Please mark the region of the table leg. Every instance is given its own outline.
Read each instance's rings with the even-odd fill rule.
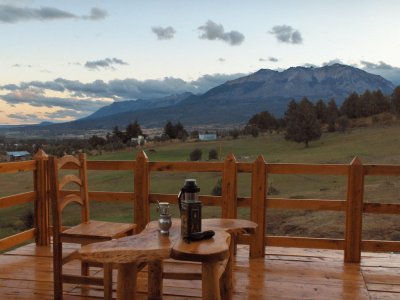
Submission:
[[[104,299],[107,300],[112,300],[112,277],[113,267],[112,263],[104,263],[103,269],[104,275],[103,280],[104,278]]]
[[[205,263],[205,261],[202,265],[202,299],[213,300],[219,300],[221,299],[220,295],[219,274],[219,262],[209,262]]]
[[[118,267],[117,290],[117,300],[130,300],[135,299],[136,294],[136,290],[137,272],[138,271],[136,263],[128,263],[124,264],[119,264]]]
[[[231,239],[229,252],[229,256],[224,272],[222,273],[220,281],[221,285],[221,298],[224,299],[232,299],[233,289],[233,257],[235,250],[236,245],[235,244],[234,239]]]
[[[148,265],[148,299],[157,300],[162,299],[163,287],[163,264],[161,260],[154,260],[156,261],[149,262]]]

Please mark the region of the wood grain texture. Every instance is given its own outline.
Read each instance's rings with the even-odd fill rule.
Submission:
[[[144,151],[140,151],[137,156],[136,161],[136,167],[134,177],[135,206],[134,207],[134,223],[137,224],[136,231],[140,232],[144,229],[146,225],[150,220],[149,196],[150,186],[149,164],[148,159]]]
[[[0,174],[14,173],[21,172],[33,171],[36,170],[36,161],[34,160],[30,160],[28,161],[13,162],[9,162],[3,163],[5,162],[0,163]]]
[[[255,258],[259,257],[263,257],[265,253],[264,249],[265,245],[264,239],[266,230],[266,189],[267,185],[266,166],[265,159],[260,155],[256,160],[253,165],[253,169],[251,187],[251,206],[250,211],[251,220],[258,225],[255,235],[252,242],[250,253],[251,257]]]
[[[270,208],[293,209],[301,209],[321,211],[344,211],[346,208],[346,200],[336,200],[314,199],[298,199],[276,198],[268,198],[266,204],[267,209]]]
[[[266,259],[249,259],[249,247],[239,245],[237,254],[233,261],[233,288],[232,299],[298,299],[302,300],[337,299],[341,300],[354,299],[398,299],[400,288],[400,255],[395,253],[371,253],[363,252],[360,264],[348,264],[343,262],[343,251],[294,248],[266,247]],[[0,299],[27,300],[54,300],[52,281],[51,247],[42,247],[30,244],[11,251],[0,256]],[[202,299],[202,285],[200,281],[172,280],[163,280],[163,300]],[[103,298],[103,289],[92,286],[82,287],[77,285],[65,284],[64,299],[94,300]],[[187,272],[202,272],[198,265],[188,262],[167,261],[164,265],[164,271]],[[136,290],[138,299],[147,299],[147,269],[137,272],[137,281]],[[72,262],[68,267],[69,271],[79,274],[79,264]],[[114,276],[114,298],[117,282],[117,276]]]
[[[302,174],[323,175],[347,175],[349,166],[345,165],[341,165],[315,164],[289,164],[271,163],[273,164],[268,164],[267,169],[268,174]]]
[[[36,198],[36,192],[32,191],[30,192],[22,193],[9,196],[3,197],[0,198],[0,208],[4,208],[16,205],[28,203],[33,202]]]
[[[37,165],[34,174],[34,188],[36,193],[36,197],[34,203],[34,214],[35,240],[38,245],[50,245],[50,210],[48,181],[48,155],[40,148],[34,156]]]
[[[222,195],[221,208],[222,218],[237,218],[237,169],[236,160],[235,156],[231,153],[227,157],[224,162],[224,164],[221,189],[222,187]]]
[[[361,256],[362,221],[363,201],[364,179],[363,167],[359,158],[355,157],[351,163],[348,176],[347,201],[346,221],[345,236],[345,247],[344,258],[345,262],[351,262],[356,263],[360,262]]]
[[[160,172],[164,171],[169,172],[175,171],[174,172],[223,172],[223,163],[215,162],[149,162],[149,171],[156,171]]]
[[[0,251],[10,248],[34,238],[35,229],[30,229],[25,231],[24,231],[8,237],[1,239],[0,240]]]

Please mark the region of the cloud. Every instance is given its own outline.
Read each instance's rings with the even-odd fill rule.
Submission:
[[[19,68],[32,68],[33,66],[29,64],[29,65],[14,64],[13,66],[12,64],[12,67]]]
[[[0,5],[0,22],[7,23],[12,23],[32,21],[50,21],[68,19],[77,19],[90,20],[94,21],[103,19],[107,16],[107,12],[99,8],[92,8],[90,15],[86,16],[79,16],[67,11],[52,7],[42,7],[38,8],[24,7],[20,7],[12,5]]]
[[[17,103],[25,96],[29,99],[38,99],[36,102],[40,103],[39,91],[49,91],[62,92],[69,94],[73,97],[97,99],[123,100],[146,99],[162,97],[177,93],[190,92],[198,94],[206,91],[229,80],[236,79],[246,74],[238,74],[214,74],[204,75],[192,81],[186,81],[180,78],[166,77],[162,79],[151,79],[141,81],[133,78],[121,79],[117,79],[106,82],[102,80],[96,80],[90,83],[83,83],[77,80],[70,80],[59,78],[52,81],[47,81],[43,82],[39,81],[23,82],[19,84],[9,84],[0,86],[0,90],[11,92],[6,96],[0,96],[4,101],[10,101],[10,103]],[[21,95],[16,100],[16,95]],[[28,94],[34,92],[35,95]],[[22,96],[22,93],[28,93]],[[9,95],[13,92],[13,96]]]
[[[176,32],[174,28],[170,26],[164,28],[159,26],[157,27],[152,27],[152,32],[156,34],[159,41],[160,40],[168,40],[173,38]]]
[[[242,33],[239,32],[234,30],[226,33],[222,24],[218,24],[210,20],[208,20],[205,25],[198,27],[198,29],[202,32],[200,36],[199,37],[200,39],[215,40],[220,40],[226,42],[231,45],[233,46],[235,45],[239,45],[244,41],[245,37]]]
[[[94,61],[88,61],[85,63],[85,67],[94,70],[99,70],[100,68],[109,69],[113,69],[114,71],[114,65],[127,65],[129,64],[120,59],[116,58],[106,58],[106,59]]]
[[[7,117],[13,119],[27,123],[33,123],[40,122],[41,120],[41,118],[37,116],[39,115],[33,114],[19,114],[13,113],[15,114],[8,114]]]
[[[227,60],[221,57],[217,60],[220,62],[224,62]]]
[[[262,62],[270,61],[271,62],[276,62],[280,61],[276,58],[274,57],[270,57],[267,59],[263,58],[259,58],[259,61]]]
[[[395,70],[396,68],[382,61],[380,61],[376,64],[371,62],[361,60],[360,62],[362,66],[363,67],[367,69],[384,70]]]
[[[106,82],[102,80],[98,80],[88,83],[83,83],[77,80],[71,80],[60,78],[50,81],[40,81],[22,82],[18,84],[9,84],[0,86],[3,95],[0,94],[0,100],[5,101],[9,105],[16,107],[20,104],[28,104],[34,107],[41,107],[56,108],[58,111],[46,114],[44,112],[40,120],[35,121],[52,120],[61,120],[64,118],[78,118],[86,116],[104,106],[109,104],[113,101],[118,101],[140,99],[153,99],[186,92],[191,92],[195,94],[200,94],[228,81],[244,76],[245,74],[208,74],[191,81],[186,81],[180,78],[166,77],[162,79],[139,80],[131,78],[123,79],[117,79]],[[47,96],[56,92],[66,96],[52,97]],[[31,123],[35,120],[30,120]]]
[[[298,30],[293,29],[291,26],[285,25],[278,25],[273,27],[271,31],[269,31],[270,34],[275,35],[275,36],[279,42],[293,44],[301,44],[303,40],[301,34]]]
[[[322,66],[329,66],[335,64],[343,64],[345,63],[341,60],[337,58],[335,59],[333,59],[327,62],[322,63]]]
[[[88,16],[83,16],[82,19],[90,20],[95,21],[102,20],[106,18],[108,14],[107,11],[103,10],[99,8],[93,7],[91,10],[91,14]]]
[[[380,61],[377,63],[370,62],[362,60],[361,62],[360,60],[361,68],[364,70],[370,73],[380,75],[386,79],[392,82],[396,85],[400,85],[400,68],[388,64],[382,61]]]
[[[75,98],[69,97],[49,97],[45,96],[43,89],[33,88],[25,88],[27,89],[14,90],[7,94],[0,96],[0,98],[8,104],[14,106],[25,103],[35,107],[49,107],[47,108],[59,107],[71,109],[78,111],[87,113],[100,108],[110,103],[109,101],[96,100],[88,99],[90,98],[82,99]]]

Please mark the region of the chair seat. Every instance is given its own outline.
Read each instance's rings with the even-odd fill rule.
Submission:
[[[127,235],[128,234],[132,234],[136,224],[118,223],[111,222],[99,221],[90,220],[89,222],[82,223],[67,229],[60,233],[60,237],[62,237],[63,241],[68,242],[69,238],[76,242],[76,239],[82,239],[84,244],[84,240],[88,240],[91,242],[96,241],[100,241],[109,240],[115,238],[119,238]]]

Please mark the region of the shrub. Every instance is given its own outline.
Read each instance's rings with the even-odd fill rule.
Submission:
[[[28,209],[30,210],[25,211],[23,215],[20,218],[21,221],[23,225],[23,229],[29,229],[33,227],[34,225],[34,214],[32,209]]]
[[[190,161],[197,161],[201,160],[202,154],[202,153],[201,149],[197,148],[195,149],[190,153],[189,158]]]
[[[216,149],[211,149],[209,152],[208,156],[209,160],[214,160],[218,159],[218,153]]]

